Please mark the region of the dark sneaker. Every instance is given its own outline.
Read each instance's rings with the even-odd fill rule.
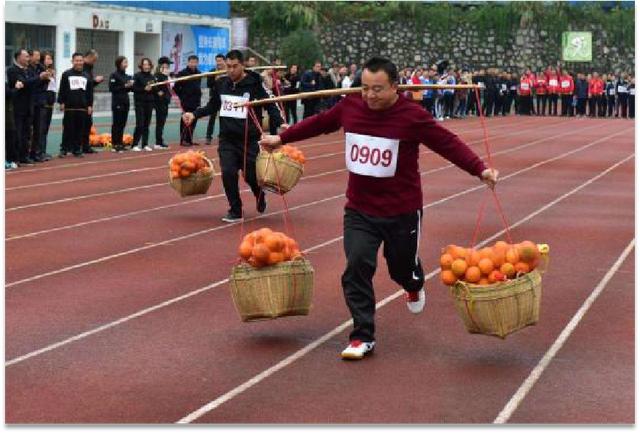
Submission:
[[[61,151],[58,156],[60,158],[65,158],[67,156],[67,152],[65,151]]]
[[[261,214],[265,212],[267,206],[266,201],[266,199],[264,191],[261,191],[257,199],[256,200],[256,208],[257,212],[261,213]]]
[[[98,153],[97,151],[92,148],[89,148],[85,150],[82,152],[88,154]]]
[[[223,222],[232,223],[239,222],[243,221],[243,217],[241,216],[230,213],[229,213],[223,217],[222,220]]]
[[[35,163],[32,159],[28,158],[26,158],[19,161],[20,166],[21,165],[28,166],[34,165]]]
[[[82,158],[84,157],[83,153],[73,153],[73,156],[78,158]]]
[[[341,355],[342,359],[355,360],[359,360],[364,358],[364,356],[374,351],[375,346],[375,342],[363,342],[359,340],[353,340],[346,349],[342,351]]]
[[[184,142],[185,143],[180,143],[180,146],[187,147],[193,146],[192,145],[192,143],[188,143]]]

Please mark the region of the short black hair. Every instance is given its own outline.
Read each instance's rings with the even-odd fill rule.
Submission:
[[[196,55],[192,55],[188,56],[188,61],[192,60],[193,59],[199,60],[199,57]]]
[[[96,50],[92,48],[92,49],[87,50],[84,56],[87,57],[93,55],[98,55],[98,54],[97,50]]]
[[[215,58],[217,59],[219,58],[226,59],[226,56],[224,54],[220,53],[216,55]]]
[[[74,52],[72,55],[72,59],[78,56],[84,57],[82,53],[78,52]]]
[[[22,48],[20,49],[18,49],[14,54],[14,60],[18,60],[17,59],[23,51],[27,51],[28,54],[28,51],[26,49]]]
[[[39,51],[41,50],[36,49],[32,49],[27,51],[30,56],[32,56],[34,52],[42,53]]]
[[[227,53],[226,59],[229,60],[237,60],[241,63],[245,62],[244,61],[244,57],[241,51],[237,50],[232,50]]]
[[[398,81],[398,70],[396,65],[390,60],[385,58],[379,57],[372,57],[364,64],[364,68],[372,72],[384,71],[388,75],[389,80],[392,84],[396,84]]]

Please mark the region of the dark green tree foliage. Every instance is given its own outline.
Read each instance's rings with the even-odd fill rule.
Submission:
[[[296,64],[299,65],[299,70],[303,71],[312,67],[314,62],[318,60],[324,61],[323,55],[321,47],[314,34],[308,30],[299,29],[292,32],[282,40],[280,47],[281,51],[281,56],[286,59],[288,65]]]

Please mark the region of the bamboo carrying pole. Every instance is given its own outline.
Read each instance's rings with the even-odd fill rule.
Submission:
[[[248,106],[257,106],[272,103],[323,97],[335,96],[362,92],[362,87],[354,87],[356,88],[335,89],[306,92],[283,96],[251,101],[244,103],[235,103],[233,107]],[[470,85],[446,85],[424,84],[412,84],[410,85],[399,85],[397,90],[406,91],[413,91],[429,89],[469,89],[482,88],[484,87],[472,84]]]
[[[184,81],[192,80],[206,77],[219,75],[226,74],[226,70],[216,70],[218,71],[213,71],[197,74],[171,79],[164,81],[151,84],[150,87],[153,87],[177,82]],[[260,70],[281,69],[285,69],[288,67],[284,65],[278,66],[261,66],[246,68],[246,70]]]

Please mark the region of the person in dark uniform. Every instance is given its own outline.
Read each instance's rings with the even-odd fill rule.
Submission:
[[[283,95],[289,95],[300,93],[300,77],[298,73],[298,65],[293,64],[289,68],[288,73],[284,75],[283,83]],[[285,109],[286,120],[288,124],[294,124],[298,122],[297,109],[297,100],[289,101],[284,103]]]
[[[64,114],[63,123],[63,138],[61,146],[60,157],[65,157],[69,151],[76,157],[83,157],[82,146],[83,135],[85,130],[85,124],[92,115],[93,105],[93,85],[94,81],[84,69],[84,56],[80,53],[73,53],[72,60],[73,67],[62,74],[58,98],[60,109]]]
[[[93,92],[96,86],[100,84],[104,80],[104,76],[94,76],[93,70],[94,66],[98,59],[98,54],[96,50],[90,48],[84,56],[84,70],[92,81],[91,91]],[[82,138],[82,151],[85,153],[96,153],[96,151],[90,146],[89,141],[90,130],[93,125],[92,115],[90,113],[85,123],[85,129]]]
[[[54,69],[54,62],[53,53],[45,51],[42,55],[43,63],[45,69],[50,75],[47,84],[44,97],[44,103],[43,110],[41,111],[40,134],[40,154],[42,159],[46,161],[50,160],[52,157],[47,151],[47,140],[52,118],[54,106],[56,99],[57,85],[56,76],[56,72]]]
[[[485,95],[483,108],[483,112],[485,117],[491,117],[496,98],[496,77],[492,68],[487,70],[487,73],[485,77]]]
[[[616,112],[616,117],[627,118],[628,104],[629,96],[629,92],[628,88],[629,84],[626,73],[622,73],[619,78],[616,82],[615,86],[616,90],[616,94],[618,102],[618,109]]]
[[[29,67],[29,53],[24,49],[19,49],[14,55],[14,64],[7,68],[6,73],[8,84],[13,91],[13,99],[14,119],[16,135],[16,144],[18,151],[18,162],[22,165],[31,165],[35,163],[29,156],[29,148],[30,130],[32,123],[33,108],[32,103],[32,94],[34,87],[38,85],[41,80],[48,80],[49,76],[48,72],[41,72],[39,76],[35,75]]]
[[[150,86],[155,82],[155,78],[152,73],[153,65],[150,59],[144,57],[140,62],[139,67],[140,71],[134,75],[134,81],[133,85],[136,125],[133,138],[133,151],[153,151],[153,146],[148,143],[149,134],[149,128],[151,120],[154,103],[154,88]],[[143,146],[138,146],[141,140]]]
[[[123,152],[125,148],[123,141],[123,136],[127,121],[130,107],[129,94],[133,89],[133,78],[126,73],[128,62],[127,58],[123,56],[118,56],[115,61],[116,71],[112,73],[109,79],[109,90],[112,94],[112,101],[111,105],[113,121],[111,130],[113,150],[119,153]]]
[[[266,209],[266,202],[264,193],[257,182],[255,167],[259,147],[257,142],[260,137],[259,132],[251,120],[248,121],[248,141],[247,153],[245,156],[245,123],[247,119],[248,111],[246,107],[234,107],[234,103],[240,103],[258,99],[266,99],[268,95],[262,83],[260,75],[252,71],[246,71],[243,65],[243,54],[237,50],[231,50],[226,57],[227,75],[217,80],[209,101],[206,106],[184,114],[182,119],[188,126],[198,118],[214,114],[219,111],[220,127],[218,151],[224,189],[230,206],[229,211],[221,220],[230,223],[242,221],[244,216],[238,183],[238,172],[245,169],[245,157],[246,159],[246,170],[243,174],[255,197],[257,211],[262,214]],[[278,126],[283,126],[283,121],[275,104],[267,104],[265,108],[271,118],[275,119]]]
[[[629,119],[634,119],[635,117],[635,77],[631,76],[630,81],[628,88],[629,92],[628,102],[629,106]]]
[[[34,85],[31,93],[32,101],[32,124],[31,137],[29,153],[29,158],[38,163],[45,162],[41,155],[41,133],[42,113],[44,112],[46,103],[46,91],[48,84],[48,80],[39,80]],[[41,62],[41,54],[39,50],[28,50],[30,59],[29,66],[32,76],[38,76],[45,71],[45,67]]]
[[[215,126],[216,114],[212,114],[209,118],[207,125],[206,134],[206,139],[205,144],[210,145],[212,141],[213,133]],[[211,72],[216,71],[225,70],[225,56],[222,54],[217,54],[215,57],[216,66],[210,70]],[[211,91],[215,84],[216,79],[220,78],[221,74],[216,76],[211,76],[207,77],[207,87],[211,93]]]
[[[320,89],[321,81],[321,77],[320,73],[322,65],[317,61],[311,70],[306,71],[302,76],[301,81],[301,90],[304,92],[316,91]],[[320,99],[316,98],[311,98],[302,100],[304,108],[303,119],[309,117],[318,113]]]
[[[200,106],[202,93],[201,88],[201,79],[192,79],[194,80],[179,81],[174,84],[174,89],[180,100],[183,113],[192,112]],[[180,126],[180,146],[187,146],[198,145],[193,140],[193,136],[197,122],[197,119],[187,127],[182,120]],[[178,73],[176,78],[178,78],[201,73],[198,67],[198,57],[194,55],[188,56],[188,63],[187,67]]]
[[[609,74],[605,86],[605,93],[606,97],[607,105],[606,117],[614,117],[615,114],[617,118],[616,109],[616,85],[615,78],[613,74]]]
[[[164,141],[163,134],[166,121],[168,115],[168,111],[171,100],[171,91],[169,83],[164,85],[154,86],[153,90],[154,102],[154,108],[156,113],[155,146],[156,149],[166,149],[169,147]],[[159,58],[157,69],[154,76],[155,82],[160,83],[169,79],[170,67],[172,63],[168,57],[164,56]]]

